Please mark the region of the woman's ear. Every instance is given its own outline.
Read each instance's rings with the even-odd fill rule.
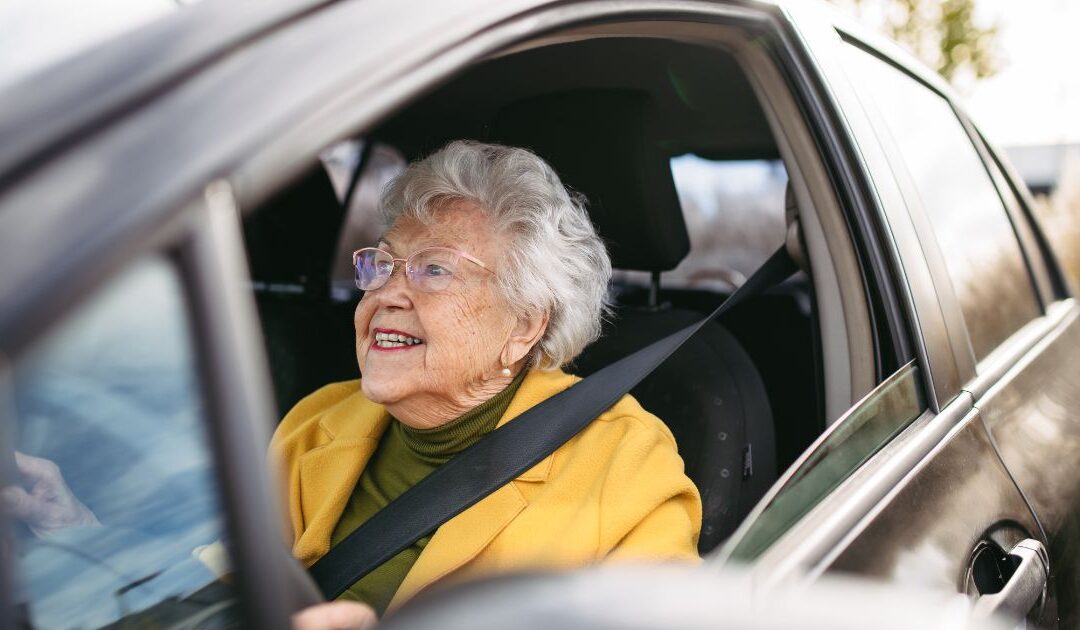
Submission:
[[[518,317],[504,349],[503,361],[505,366],[514,365],[527,356],[543,336],[550,320],[547,312]]]

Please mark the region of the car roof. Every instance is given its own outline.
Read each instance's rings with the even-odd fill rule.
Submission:
[[[81,129],[98,126],[199,68],[250,40],[323,4],[326,0],[267,0],[260,2],[208,2],[197,4],[94,47],[80,55],[48,67],[8,86],[3,91],[4,108],[0,108],[0,134],[5,140],[0,146],[0,190],[20,171],[27,169],[50,148],[77,135]]]
[[[335,0],[241,0],[231,2],[200,2],[88,49],[78,55],[45,68],[0,89],[4,103],[0,116],[0,193],[15,180],[45,160],[50,153],[107,124],[213,62],[268,33],[321,8],[335,4]],[[401,14],[420,8],[427,13],[439,10],[444,3],[400,2]],[[520,10],[527,11],[553,4],[555,0],[514,0]],[[781,7],[792,0],[744,0],[736,4]],[[499,4],[499,0],[472,0],[473,7]]]

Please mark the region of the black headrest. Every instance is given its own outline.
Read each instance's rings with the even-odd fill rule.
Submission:
[[[344,211],[325,168],[319,163],[315,168],[274,196],[245,221],[244,234],[252,278],[257,291],[285,295],[323,299],[329,296],[331,269],[344,216]]]
[[[669,156],[660,148],[656,131],[657,109],[648,93],[634,90],[576,90],[532,98],[512,104],[500,111],[493,130],[495,141],[531,149],[551,164],[566,186],[588,197],[591,218],[607,244],[615,267],[634,270],[661,271],[675,268],[689,250],[689,241],[670,167]]]

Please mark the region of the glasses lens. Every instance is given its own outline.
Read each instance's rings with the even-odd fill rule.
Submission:
[[[430,248],[416,253],[410,260],[407,271],[411,280],[423,291],[439,291],[448,287],[453,279],[458,273],[461,259],[456,253],[450,250],[439,248]]]
[[[360,250],[356,256],[355,263],[356,285],[359,289],[366,291],[379,288],[385,283],[392,273],[394,264],[391,256],[385,252],[372,248]]]

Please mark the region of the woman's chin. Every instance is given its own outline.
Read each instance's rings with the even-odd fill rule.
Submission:
[[[403,386],[406,384],[404,378],[396,378],[388,374],[381,374],[361,379],[361,388],[364,395],[368,400],[384,406],[398,402],[406,396],[408,388]]]

